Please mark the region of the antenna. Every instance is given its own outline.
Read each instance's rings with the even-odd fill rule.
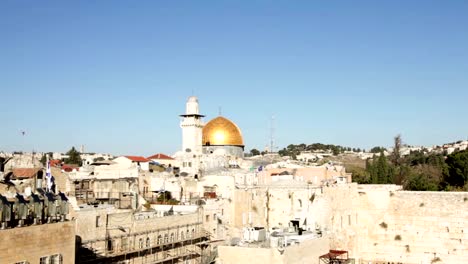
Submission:
[[[273,114],[271,118],[270,131],[270,153],[273,153],[275,148],[274,143],[275,145],[275,117]]]

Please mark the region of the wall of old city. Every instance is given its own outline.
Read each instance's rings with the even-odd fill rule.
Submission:
[[[56,223],[0,230],[0,263],[15,263],[25,261],[31,264],[40,264],[40,258],[58,254],[61,254],[64,264],[75,263],[75,221],[69,221]]]
[[[370,261],[374,263],[390,262],[399,263],[434,263],[438,261],[442,263],[468,263],[468,192],[419,192],[397,191],[383,188],[360,186],[359,193],[359,201],[358,218],[360,222],[358,226],[356,242],[358,246],[357,253],[364,264]]]

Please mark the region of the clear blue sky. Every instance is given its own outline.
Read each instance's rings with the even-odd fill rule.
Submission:
[[[0,1],[0,150],[66,151],[72,146],[86,145],[86,151],[119,154],[147,155],[159,152],[172,153],[182,147],[178,114],[183,113],[186,99],[193,92],[200,98],[201,110],[209,119],[217,116],[220,105],[224,115],[237,123],[242,129],[247,149],[265,147],[269,139],[271,114],[276,116],[276,143],[281,148],[290,143],[331,143],[354,147],[369,148],[376,145],[391,146],[393,136],[401,132],[404,143],[415,145],[434,145],[468,138],[468,1],[195,1],[4,1]],[[21,129],[28,133],[23,137],[20,133]]]

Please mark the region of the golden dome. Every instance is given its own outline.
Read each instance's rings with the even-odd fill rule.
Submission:
[[[241,132],[239,128],[236,124],[229,120],[220,116],[213,119],[206,124],[203,129],[203,146],[215,145],[214,146],[218,145],[226,146],[224,145],[237,146],[244,146],[243,139]]]

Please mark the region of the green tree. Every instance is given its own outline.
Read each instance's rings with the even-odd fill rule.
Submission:
[[[399,133],[394,139],[394,147],[392,153],[390,157],[391,158],[391,162],[396,166],[399,166],[400,164],[401,159],[400,152],[402,144],[402,141],[401,136]]]
[[[47,158],[46,154],[43,154],[40,160],[41,164],[44,166],[46,166]]]
[[[405,185],[405,189],[415,191],[437,191],[438,189],[438,184],[433,181],[430,180],[426,175],[422,174],[412,174],[409,178],[407,184]]]
[[[255,149],[251,149],[250,152],[251,155],[254,156],[260,155],[260,151],[254,148]]]
[[[94,162],[104,161],[106,159],[103,157],[96,157],[98,158],[94,158],[93,161]]]
[[[65,159],[65,163],[69,164],[73,164],[81,166],[82,165],[82,161],[80,155],[80,153],[73,147],[65,154],[69,156],[67,157],[69,158]]]
[[[444,178],[444,184],[453,186],[458,187],[463,187],[467,183],[468,179],[468,149],[463,151],[457,152],[451,154],[447,156],[446,162],[448,169]]]
[[[379,153],[383,151],[386,151],[386,148],[378,146],[374,147],[370,150],[370,153]]]

